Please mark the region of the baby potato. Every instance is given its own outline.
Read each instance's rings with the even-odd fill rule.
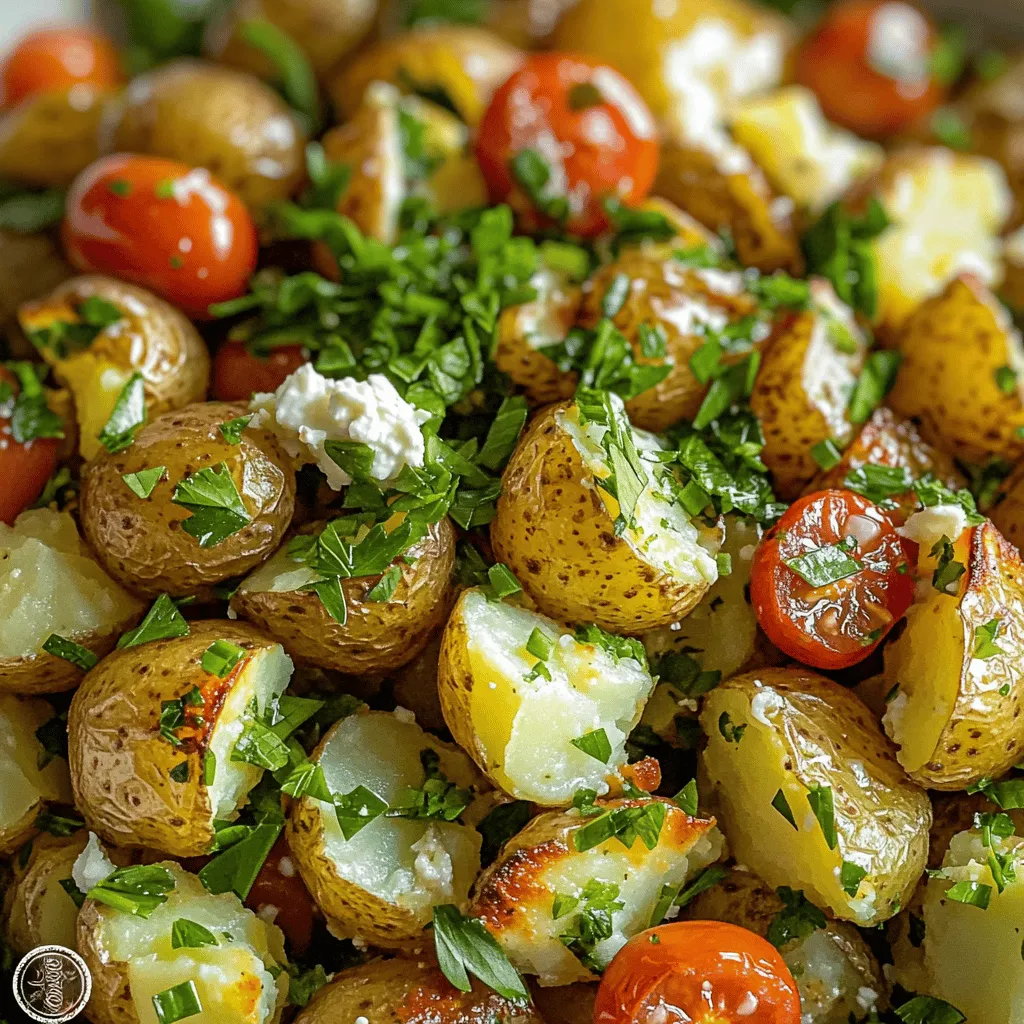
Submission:
[[[289,683],[293,665],[280,646],[246,624],[219,620],[192,621],[188,635],[116,649],[88,673],[73,697],[68,718],[69,758],[76,805],[90,829],[115,846],[144,846],[181,858],[209,853],[218,820],[233,820],[264,773],[262,766],[244,757],[237,745],[255,721],[270,725],[276,701]],[[218,668],[204,665],[209,648],[220,641],[237,648],[237,662],[220,677]]]
[[[480,121],[493,93],[522,63],[523,53],[486,29],[465,25],[443,25],[410,31],[375,42],[328,77],[326,85],[332,102],[346,121],[354,115],[371,83],[382,80],[396,85],[404,92],[418,94],[450,108],[470,126],[475,127]]]
[[[821,278],[811,280],[811,305],[807,310],[791,316],[766,345],[750,399],[750,407],[761,422],[766,443],[760,457],[772,472],[776,494],[787,502],[797,497],[820,469],[811,451],[816,444],[832,439],[841,447],[851,438],[855,429],[847,413],[849,400],[866,359],[868,340],[857,324],[851,310],[837,298],[830,284]]]
[[[550,806],[568,805],[579,788],[590,788],[603,795],[627,759],[625,743],[654,687],[641,645],[596,631],[574,635],[555,621],[472,588],[463,592],[445,628],[438,671],[438,687],[444,718],[455,739],[498,786],[512,797]],[[542,661],[531,650],[538,629],[550,651]],[[596,749],[578,745],[588,737],[602,744]]]
[[[343,717],[324,737],[311,758],[322,767],[327,788],[341,808],[308,793],[293,802],[286,826],[286,836],[297,868],[332,930],[338,938],[357,938],[384,948],[398,948],[419,937],[437,905],[464,903],[480,865],[481,835],[472,827],[456,820],[418,817],[414,811],[395,816],[380,812],[387,807],[398,808],[430,778],[441,778],[454,787],[451,798],[469,807],[482,781],[471,761],[460,749],[425,733],[406,712],[363,712]]]
[[[546,1024],[592,1024],[594,1007],[598,985],[594,983],[581,983],[553,988],[531,983],[529,987],[536,1006]]]
[[[865,927],[887,919],[906,904],[925,866],[932,811],[926,793],[908,780],[897,763],[894,750],[866,706],[851,691],[826,678],[798,668],[779,668],[746,673],[723,683],[705,697],[700,723],[709,740],[701,756],[702,790],[718,813],[733,855],[772,886],[787,885],[804,891],[808,899],[840,918]]]
[[[716,860],[722,854],[722,841],[712,819],[692,818],[667,799],[653,798],[645,800],[610,800],[597,802],[602,818],[582,816],[577,810],[543,812],[506,843],[497,860],[481,874],[474,888],[470,914],[480,918],[501,945],[512,964],[522,973],[536,975],[542,987],[594,980],[629,938],[649,927],[666,887],[679,893],[693,876]],[[607,815],[630,813],[650,817],[659,807],[660,830],[652,826],[646,840],[635,836],[630,847],[617,835],[590,846],[592,831],[607,823]],[[590,944],[580,935],[578,918],[581,912],[599,907],[611,913],[612,935]]]
[[[110,150],[158,156],[205,168],[256,211],[290,196],[304,178],[304,134],[290,108],[271,87],[250,74],[208,62],[182,58],[161,65],[131,81],[105,127],[110,137]]]
[[[87,898],[77,919],[77,947],[92,977],[92,993],[84,1015],[94,1024],[159,1024],[153,998],[175,986],[192,982],[202,1010],[191,1017],[195,1024],[277,1024],[287,997],[288,981],[282,931],[243,906],[235,893],[209,894],[198,878],[170,860],[148,866],[150,871],[162,871],[173,885],[164,902],[144,918]],[[213,936],[215,944],[172,946],[172,927],[181,920],[200,926]]]
[[[781,946],[780,951],[798,985],[803,1024],[847,1024],[850,1018],[860,1019],[872,1008],[885,1009],[886,984],[876,957],[855,927],[826,917],[826,924],[813,930],[809,935],[792,939]],[[786,906],[776,892],[755,875],[735,867],[725,879],[698,895],[686,908],[685,915],[689,920],[717,920],[745,927],[763,937],[768,937],[773,922]]]
[[[1024,399],[1018,373],[1024,373],[1024,346],[1004,307],[972,273],[954,278],[940,294],[922,303],[905,323],[897,344],[903,358],[887,402],[899,414],[918,421],[923,436],[967,461],[984,462],[993,454],[1015,461],[1024,451]]]
[[[73,271],[66,261],[56,240],[47,233],[25,234],[8,230],[0,230],[0,330],[4,329],[13,318],[21,304],[44,294],[72,275]]]
[[[965,568],[953,593],[929,587],[927,595],[909,608],[904,632],[885,649],[885,675],[890,687],[899,687],[883,718],[884,729],[898,747],[898,760],[911,778],[930,789],[960,790],[987,777],[998,777],[1020,759],[1021,735],[1019,723],[1024,695],[1020,666],[1024,651],[1024,567],[1016,548],[1004,539],[991,522],[987,521],[953,539],[953,559]],[[929,539],[921,543],[919,569],[927,576],[938,564]]]
[[[415,715],[416,720],[423,728],[435,732],[441,731],[447,728],[442,711],[438,686],[438,674],[443,630],[439,629],[434,632],[421,652],[405,665],[391,673],[391,698],[398,706],[406,708]]]
[[[68,775],[68,766],[64,759],[49,752],[37,733],[46,726],[49,731],[59,727],[53,707],[45,700],[0,693],[0,856],[9,855],[35,834],[35,820],[52,803],[71,804],[71,787]]]
[[[429,527],[427,534],[394,563],[402,573],[393,594],[384,601],[369,597],[382,576],[348,578],[340,582],[348,612],[344,625],[333,618],[316,593],[301,588],[322,577],[313,569],[296,561],[284,546],[242,582],[231,599],[231,608],[282,643],[286,651],[300,663],[356,675],[394,670],[415,658],[444,619],[450,606],[456,541],[450,521],[445,517]],[[325,520],[303,526],[302,534],[322,533]],[[384,527],[395,529],[404,517],[397,513]]]
[[[992,814],[995,808],[991,800],[982,792],[975,793],[957,792],[939,792],[931,794],[933,813],[933,824],[931,830],[928,863],[930,869],[940,868],[954,836],[958,833],[973,829],[976,814]],[[1013,808],[1005,811],[1014,824],[1014,831],[1019,835],[1024,829],[1024,810]]]
[[[28,186],[59,188],[68,186],[78,174],[101,155],[99,129],[112,97],[110,93],[87,86],[78,85],[66,92],[50,91],[35,93],[0,114],[0,177]]]
[[[229,443],[219,427],[247,413],[245,405],[213,402],[197,404],[158,416],[139,430],[132,445],[119,453],[102,453],[83,468],[79,516],[86,536],[109,573],[137,594],[153,597],[165,592],[172,596],[207,595],[214,584],[252,569],[278,547],[288,528],[294,508],[296,476],[291,462],[273,434],[263,429],[244,429],[237,444]],[[181,498],[185,501],[197,484],[212,488],[220,504],[191,525],[188,508],[172,499],[185,486]],[[123,477],[163,466],[164,470],[147,499],[138,497]]]
[[[68,660],[42,650],[42,645],[54,634],[88,649],[99,658],[111,650],[120,634],[141,620],[145,606],[106,574],[81,538],[72,515],[45,509],[22,512],[12,528],[0,523],[0,620],[5,624],[0,633],[0,691],[27,694],[51,693],[73,689],[82,679],[82,669]]]
[[[495,556],[511,568],[541,612],[557,620],[573,622],[592,621],[610,631],[633,633],[676,621],[691,611],[718,576],[714,555],[720,543],[720,529],[695,526],[642,459],[636,464],[648,479],[635,504],[633,523],[616,536],[614,523],[621,511],[618,502],[600,483],[611,475],[609,450],[621,455],[609,429],[596,421],[583,421],[576,403],[566,403],[542,409],[523,433],[505,471],[490,535]],[[629,429],[621,400],[610,396],[617,430]],[[631,431],[636,447],[660,448],[661,443],[652,435]]]
[[[429,1020],[435,1024],[468,1024],[475,1021],[501,1021],[505,1024],[546,1024],[533,1006],[506,999],[471,977],[471,991],[464,993],[454,988],[432,959],[418,955],[414,958],[377,959],[365,964],[338,972],[295,1017],[295,1024],[336,1024],[364,1018],[371,1024],[396,1024],[421,1019],[425,1007],[429,1007]]]
[[[210,361],[207,346],[194,326],[178,309],[144,289],[106,276],[76,276],[57,286],[48,296],[22,305],[18,312],[19,323],[45,361],[53,367],[56,380],[73,394],[82,456],[88,460],[102,450],[99,438],[123,390],[134,373],[142,374],[148,418],[203,400],[210,382]],[[87,318],[97,302],[113,308],[102,311],[106,325],[94,327],[92,342],[73,333],[91,324]]]
[[[1021,462],[1001,484],[997,500],[991,511],[991,520],[1005,538],[1020,549],[1024,543],[1024,462]]]

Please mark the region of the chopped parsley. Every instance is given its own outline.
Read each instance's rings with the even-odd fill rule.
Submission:
[[[955,593],[958,585],[957,581],[965,574],[966,568],[964,564],[954,559],[954,548],[948,536],[943,535],[930,550],[930,555],[938,560],[932,575],[932,584],[933,588],[945,594]]]
[[[997,617],[984,624],[979,626],[975,630],[975,639],[972,657],[985,660],[1007,652],[995,642],[1002,625],[1002,620]]]
[[[453,986],[461,992],[471,992],[470,973],[502,997],[519,1002],[529,1002],[529,995],[522,978],[508,960],[503,950],[481,921],[461,914],[455,905],[435,906],[433,913],[433,930],[436,954],[441,971]]]
[[[205,467],[179,481],[170,500],[193,514],[181,522],[181,528],[198,541],[201,547],[213,547],[243,529],[251,521],[226,461],[214,467]]]
[[[145,384],[141,373],[135,371],[125,384],[118,397],[109,418],[98,436],[100,442],[108,452],[117,453],[131,446],[138,431],[146,422]]]
[[[232,445],[236,445],[240,444],[242,434],[247,427],[252,418],[252,414],[247,414],[219,424],[219,430],[222,436],[227,443]]]
[[[785,564],[812,588],[825,587],[858,573],[864,567],[849,554],[850,547],[844,543],[826,545],[806,552],[798,556],[783,560]]]
[[[614,838],[630,850],[638,837],[642,840],[647,849],[652,850],[656,848],[667,812],[665,804],[655,799],[641,805],[619,807],[602,813],[573,833],[574,848],[579,852],[584,852]],[[590,808],[597,811],[591,801]]]
[[[848,408],[848,417],[853,424],[864,424],[870,417],[873,411],[879,406],[894,384],[902,356],[897,350],[877,350],[869,354],[850,396]]]
[[[829,850],[835,850],[838,843],[838,838],[835,824],[833,795],[831,787],[819,785],[808,790],[807,797],[808,803],[819,824]]]
[[[211,673],[221,679],[226,678],[246,654],[245,649],[228,640],[218,639],[213,642],[202,655],[201,666],[205,672]]]
[[[11,435],[21,445],[37,438],[64,438],[63,419],[48,407],[44,390],[33,364],[21,361],[0,363],[17,378],[19,386],[17,391],[7,382],[0,378],[0,416],[9,419]]]
[[[174,601],[166,594],[162,594],[156,599],[139,626],[123,634],[119,639],[117,645],[118,649],[136,646],[153,641],[181,637],[189,634],[189,627]]]
[[[140,917],[147,918],[168,899],[167,894],[175,888],[174,877],[168,869],[159,865],[141,865],[118,869],[90,889],[85,895],[114,909]]]
[[[122,479],[128,488],[138,497],[143,500],[148,499],[157,485],[166,475],[166,466],[157,466],[122,475]]]
[[[784,907],[775,915],[769,926],[765,937],[779,950],[792,940],[806,938],[816,930],[826,928],[826,919],[824,913],[817,907],[806,899],[802,890],[794,890],[786,885],[775,890]]]
[[[569,214],[569,205],[566,197],[553,194],[549,188],[553,177],[550,166],[541,154],[535,150],[527,148],[517,152],[510,162],[509,167],[512,176],[538,211],[546,217],[559,222],[566,220]]]
[[[606,765],[610,760],[612,752],[611,744],[604,729],[600,728],[571,740],[571,744],[589,756]]]
[[[780,788],[771,801],[771,806],[783,816],[795,830],[798,828],[791,808],[783,790]]]
[[[183,1019],[203,1013],[203,1007],[194,982],[191,979],[152,995],[152,1002],[159,1024],[172,1024]]]
[[[49,350],[57,359],[62,360],[75,352],[87,349],[106,328],[122,320],[124,315],[118,307],[97,295],[92,295],[82,300],[74,308],[77,319],[73,321],[55,320],[42,328],[25,330],[35,348]]]
[[[55,634],[50,634],[42,645],[41,649],[46,652],[69,662],[86,673],[90,670],[99,662],[99,657],[87,648],[72,641]]]
[[[736,725],[731,721],[731,717],[728,712],[722,712],[718,721],[718,730],[721,736],[729,743],[739,743],[747,728],[747,724]]]
[[[557,937],[575,957],[591,971],[600,972],[606,964],[598,958],[596,948],[599,943],[611,937],[613,933],[612,914],[626,905],[618,899],[621,888],[616,884],[590,879],[577,897],[556,896],[553,917],[559,919],[569,913],[574,913],[572,919],[564,930]]]
[[[895,1008],[893,1012],[904,1024],[960,1024],[966,1020],[966,1016],[950,1003],[932,996],[915,996],[906,1002]]]

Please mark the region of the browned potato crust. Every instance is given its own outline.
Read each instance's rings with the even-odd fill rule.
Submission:
[[[173,596],[206,595],[212,585],[250,570],[265,559],[282,541],[291,519],[295,498],[295,472],[273,434],[264,430],[245,429],[238,445],[230,445],[219,432],[219,425],[247,412],[243,404],[200,403],[156,418],[140,430],[130,448],[114,455],[105,452],[84,467],[79,511],[84,532],[108,572],[134,592],[150,597],[166,592]],[[187,475],[226,464],[251,521],[216,546],[203,547],[180,526],[192,513],[171,501],[176,486]],[[140,499],[123,483],[123,475],[162,465],[168,470],[147,500]]]
[[[204,167],[255,210],[290,196],[303,178],[305,139],[290,109],[273,89],[250,74],[210,63],[183,58],[161,66],[135,79],[126,91],[112,122],[111,143],[114,150],[156,155]]]

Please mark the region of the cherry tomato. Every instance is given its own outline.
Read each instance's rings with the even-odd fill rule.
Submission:
[[[602,977],[594,1005],[594,1024],[728,1024],[798,1024],[802,1020],[797,986],[779,952],[763,938],[737,925],[714,921],[687,921],[658,926],[634,936],[616,955]]]
[[[314,907],[312,898],[298,873],[286,841],[281,837],[276,842],[259,872],[245,901],[245,905],[258,913],[264,908],[271,907],[277,909],[273,921],[283,932],[289,944],[289,953],[296,955],[304,953],[308,947],[312,935]]]
[[[215,357],[213,367],[213,395],[219,401],[248,401],[253,392],[270,392],[275,390],[285,379],[308,359],[305,348],[298,345],[285,345],[276,347],[266,356],[257,355],[249,352],[243,343],[229,342],[221,346]]]
[[[603,203],[610,196],[629,206],[642,202],[653,184],[658,165],[658,142],[654,117],[632,85],[615,69],[582,57],[556,53],[534,55],[496,91],[480,126],[475,150],[493,202],[508,202],[517,213],[522,228],[527,231],[562,223],[569,232],[585,237],[598,235],[609,226]]]
[[[57,466],[59,440],[50,438],[38,438],[22,443],[14,439],[9,418],[0,417],[0,482],[0,521],[11,526],[19,514],[27,508],[38,498]],[[9,384],[17,391],[16,379],[0,366],[0,381]]]
[[[31,95],[44,92],[67,90],[77,85],[89,85],[104,89],[116,88],[122,83],[122,76],[117,53],[111,41],[101,33],[83,26],[38,31],[23,39],[8,55],[0,72],[3,106],[12,106]]]
[[[845,668],[864,659],[903,615],[912,601],[914,585],[902,541],[889,517],[870,501],[850,491],[834,489],[817,492],[795,502],[764,537],[753,557],[750,596],[759,624],[772,642],[785,653],[808,665],[825,669]]]
[[[98,159],[81,173],[68,192],[62,236],[69,261],[80,270],[107,273],[141,285],[170,301],[195,319],[207,319],[209,305],[242,295],[256,265],[258,245],[255,224],[241,200],[211,176],[207,170],[156,157],[120,154]]]
[[[796,59],[796,76],[799,82],[814,90],[828,119],[864,136],[883,137],[899,133],[934,111],[944,101],[946,90],[932,72],[932,58],[938,38],[934,25],[925,14],[902,0],[848,0],[831,8],[816,30],[803,42]]]

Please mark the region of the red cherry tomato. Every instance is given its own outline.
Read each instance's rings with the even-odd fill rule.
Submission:
[[[567,231],[587,238],[601,233],[609,225],[602,203],[609,196],[630,206],[643,201],[653,183],[658,163],[658,142],[654,117],[632,85],[615,69],[582,57],[558,53],[534,55],[496,91],[481,123],[475,150],[493,202],[507,202],[516,210],[522,228],[527,231],[564,222]]]
[[[63,91],[77,85],[89,85],[104,89],[118,87],[123,80],[117,53],[111,41],[104,34],[81,26],[60,29],[41,30],[26,37],[9,53],[0,72],[3,106],[12,106],[31,95],[51,91]]]
[[[242,295],[256,265],[258,245],[255,224],[241,200],[204,170],[162,158],[119,154],[97,160],[80,174],[68,193],[62,235],[69,261],[80,270],[108,273],[151,289],[196,319],[208,318],[208,305]]]
[[[659,926],[634,936],[617,954],[602,977],[594,1005],[594,1024],[728,1024],[798,1024],[802,1020],[797,986],[779,952],[767,941],[743,927],[716,921],[687,921]]]
[[[213,395],[219,401],[248,401],[253,392],[270,392],[275,390],[285,379],[308,359],[305,348],[298,345],[285,345],[276,347],[266,356],[257,355],[249,352],[243,343],[229,342],[221,346],[215,357],[213,365]]]
[[[869,654],[906,611],[913,598],[914,584],[901,538],[887,515],[869,500],[849,491],[834,489],[814,493],[794,503],[764,537],[753,558],[750,596],[758,621],[768,637],[783,652],[808,665],[825,669],[845,668],[860,661]]]
[[[49,438],[38,438],[22,443],[14,439],[9,418],[0,418],[0,521],[11,526],[19,514],[27,508],[38,498],[57,466],[59,440]],[[17,380],[0,366],[0,381],[9,384],[17,391]]]
[[[289,952],[295,956],[306,952],[312,936],[314,907],[312,898],[298,873],[286,841],[282,837],[277,840],[256,878],[245,902],[246,906],[258,913],[265,907],[277,909],[272,921],[283,931],[289,945]]]
[[[796,59],[796,80],[814,90],[828,119],[864,136],[883,137],[902,132],[933,111],[944,101],[946,89],[933,75],[931,64],[937,41],[935,26],[926,15],[903,0],[848,0],[831,8],[816,30],[803,42]]]

